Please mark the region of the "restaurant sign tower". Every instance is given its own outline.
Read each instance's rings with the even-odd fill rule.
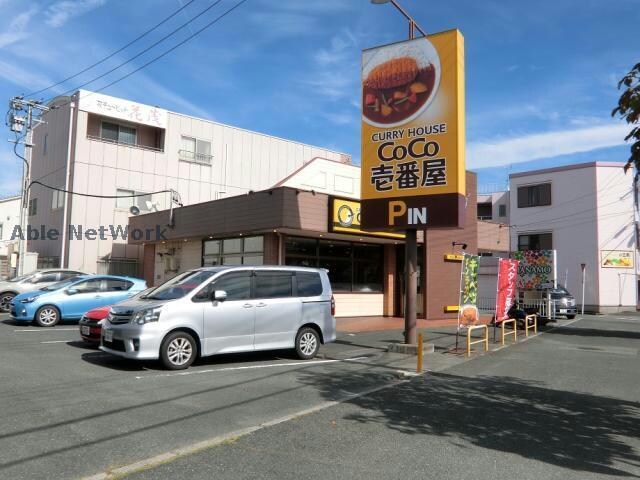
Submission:
[[[465,200],[464,71],[464,41],[459,31],[453,30],[366,50],[362,54],[362,180],[361,188],[362,210],[362,227],[368,230],[399,230],[462,226]]]

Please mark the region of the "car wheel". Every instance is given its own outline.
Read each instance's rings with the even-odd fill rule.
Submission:
[[[43,327],[52,327],[59,323],[60,319],[60,312],[56,307],[52,306],[44,306],[39,308],[35,316],[35,322],[38,326]]]
[[[570,320],[575,318],[577,316],[574,314],[573,315],[569,315],[565,316],[568,317],[566,318]]]
[[[15,296],[15,294],[8,292],[7,292],[0,295],[0,312],[4,313],[8,313],[10,310],[10,304],[11,302]]]
[[[186,369],[193,363],[196,357],[197,349],[195,340],[191,335],[185,332],[179,331],[170,334],[165,338],[161,346],[160,355],[163,364],[167,369],[174,370]]]
[[[305,327],[298,332],[295,343],[296,353],[300,359],[311,359],[315,357],[319,349],[320,341],[319,335],[315,329],[309,327]]]

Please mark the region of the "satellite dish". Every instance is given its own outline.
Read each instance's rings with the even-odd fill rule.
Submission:
[[[131,206],[129,210],[131,214],[135,216],[140,214],[140,210],[137,206],[133,205],[134,206]]]

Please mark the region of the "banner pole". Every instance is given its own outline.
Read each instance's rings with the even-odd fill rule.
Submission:
[[[457,319],[456,338],[456,342],[455,349],[457,353],[459,342],[460,318],[462,304],[461,304],[463,289],[463,277],[466,260],[466,256],[467,256],[466,252],[463,252],[463,259],[461,263],[460,279],[459,284],[459,297]]]
[[[493,341],[495,344],[496,340],[497,318],[498,299],[500,279],[501,266],[503,259],[499,257],[498,268],[497,278],[496,285],[496,297],[494,307],[494,312],[493,335]]]

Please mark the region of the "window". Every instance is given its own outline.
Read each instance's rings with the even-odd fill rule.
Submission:
[[[102,280],[100,279],[92,279],[76,283],[70,287],[78,291],[78,293],[94,293],[100,291],[100,287]]]
[[[52,190],[52,210],[58,209],[63,207],[64,205],[64,197],[65,193],[61,191],[56,190]]]
[[[518,235],[518,250],[548,250],[552,249],[552,233],[537,233],[535,234],[526,234]]]
[[[181,298],[200,286],[204,282],[216,273],[215,271],[190,271],[179,275],[168,281],[147,294],[146,298],[160,300],[169,300]]]
[[[351,292],[383,292],[384,269],[383,265],[384,251],[382,245],[368,244],[328,240],[320,240],[298,237],[287,237],[285,241],[285,263],[289,265],[322,268],[327,269],[329,278],[334,291]]]
[[[103,140],[130,145],[137,145],[137,136],[135,128],[108,122],[102,122],[101,135],[101,139]]]
[[[505,217],[507,216],[506,209],[506,205],[502,204],[500,205],[499,206],[499,211],[498,216],[501,217]]]
[[[478,203],[477,206],[477,218],[480,220],[491,220],[492,218],[492,204],[490,203]]]
[[[4,224],[0,223],[0,240],[4,239],[3,238],[3,225]]]
[[[64,271],[59,273],[59,277],[60,281],[62,281],[70,279],[83,274],[79,272],[68,271]]]
[[[180,160],[206,164],[210,164],[212,156],[211,153],[211,144],[209,141],[201,140],[191,137],[183,136],[181,138],[181,148],[179,152],[179,156]]]
[[[292,275],[288,272],[257,272],[255,278],[255,298],[260,299],[292,297]]]
[[[125,291],[129,290],[133,286],[133,282],[128,281],[124,280],[114,279],[107,279],[102,286],[102,291],[110,292]]]
[[[255,237],[235,238],[231,238],[220,240],[205,240],[203,243],[203,249],[202,266],[229,265],[263,265],[263,236],[253,236]]]
[[[524,208],[551,205],[551,184],[549,183],[518,187],[517,192],[518,208]]]
[[[152,197],[153,195],[126,189],[117,189],[116,194],[119,198],[116,199],[116,208],[129,210],[133,206],[138,207],[140,211],[145,212],[151,211],[153,206]],[[137,195],[139,196],[132,196]]]
[[[321,295],[323,290],[320,275],[316,273],[296,272],[297,292],[297,296],[303,297],[316,296]]]
[[[251,279],[250,272],[243,272],[241,273],[237,273],[227,274],[214,281],[208,292],[208,298],[210,298],[211,293],[216,290],[225,291],[227,295],[227,301],[246,300],[250,298],[251,288]]]
[[[35,216],[37,213],[37,198],[34,198],[29,200],[28,205],[28,216]]]
[[[46,283],[56,282],[58,280],[58,276],[57,272],[48,272],[35,277],[35,278],[30,282],[35,284]]]

